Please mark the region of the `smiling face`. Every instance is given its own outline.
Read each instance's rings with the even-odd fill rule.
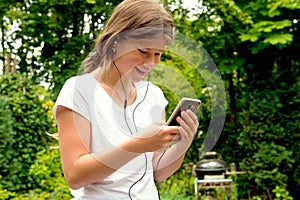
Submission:
[[[155,66],[160,62],[161,55],[165,47],[165,40],[162,38],[155,39],[130,39],[122,40],[118,41],[116,48],[116,55],[114,61],[118,68],[122,76],[124,76],[132,81],[137,82],[144,78],[151,70]]]

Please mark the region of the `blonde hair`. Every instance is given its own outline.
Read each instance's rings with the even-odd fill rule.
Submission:
[[[106,24],[102,32],[97,39],[94,48],[82,63],[81,70],[84,73],[88,73],[93,71],[100,66],[103,67],[109,66],[113,60],[113,48],[114,42],[118,40],[118,38],[123,39],[127,38],[142,39],[147,39],[156,38],[162,36],[165,38],[166,44],[171,44],[173,41],[173,21],[170,14],[155,0],[125,0],[116,7],[107,23]]]

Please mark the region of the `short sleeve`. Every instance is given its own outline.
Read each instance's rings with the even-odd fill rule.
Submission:
[[[72,77],[67,80],[63,86],[60,92],[53,108],[54,117],[56,118],[56,114],[57,106],[62,106],[70,109],[86,118],[89,121],[91,121],[90,117],[89,108],[89,98],[88,100],[89,95],[87,94],[89,90],[87,89],[89,88],[87,80],[82,77],[78,76],[74,77]]]

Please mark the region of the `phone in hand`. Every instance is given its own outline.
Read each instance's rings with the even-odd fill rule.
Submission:
[[[180,116],[180,113],[188,109],[195,113],[196,113],[201,103],[202,102],[198,99],[183,97],[177,105],[175,109],[172,113],[167,122],[167,125],[172,126],[177,126],[179,125],[177,121],[176,120],[177,116]]]

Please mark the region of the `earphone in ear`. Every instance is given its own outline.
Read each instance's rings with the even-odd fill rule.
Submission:
[[[113,43],[112,50],[115,54],[116,52],[117,43],[118,43],[116,39]]]

